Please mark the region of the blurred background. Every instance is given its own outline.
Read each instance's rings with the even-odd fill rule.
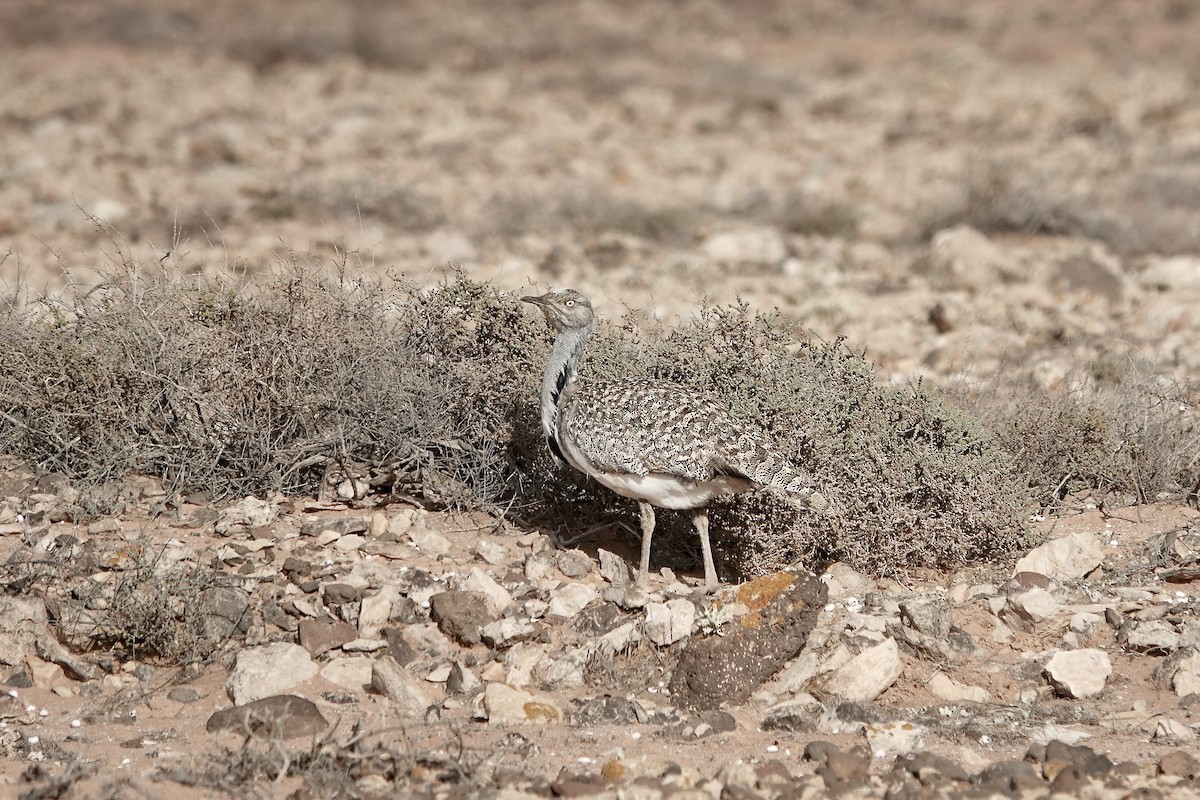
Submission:
[[[614,319],[630,307],[669,321],[692,315],[700,298],[780,309],[788,320],[825,338],[847,336],[895,380],[989,375],[1016,365],[1050,386],[1085,364],[1128,364],[1185,378],[1200,366],[1200,65],[1200,3],[1158,0],[720,2],[716,0],[629,2],[238,0],[6,0],[0,7],[0,293],[9,298],[86,288],[121,266],[120,246],[150,268],[169,251],[195,273],[260,275],[299,252],[359,272],[397,271],[429,284],[456,270],[512,290],[570,285],[591,294],[600,313]]]

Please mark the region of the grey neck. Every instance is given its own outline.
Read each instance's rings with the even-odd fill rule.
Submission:
[[[541,416],[543,428],[553,450],[557,445],[557,423],[558,413],[567,388],[576,382],[582,361],[587,340],[594,327],[589,325],[585,327],[563,329],[557,336],[544,373],[541,397]]]

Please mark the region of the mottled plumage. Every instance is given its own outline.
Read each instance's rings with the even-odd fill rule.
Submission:
[[[595,324],[589,300],[574,290],[559,290],[523,299],[539,306],[558,335],[544,375],[542,391],[542,422],[551,451],[557,457],[616,492],[640,501],[643,536],[639,582],[646,583],[654,521],[653,506],[694,510],[693,521],[701,538],[707,588],[713,589],[717,583],[708,536],[707,504],[715,497],[766,486],[788,493],[797,505],[821,511],[829,504],[811,487],[811,481],[794,468],[759,427],[736,419],[710,395],[683,385],[638,378],[578,383],[578,372],[587,339]]]

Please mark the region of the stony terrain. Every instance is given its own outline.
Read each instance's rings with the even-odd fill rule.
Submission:
[[[0,298],[19,309],[42,294],[82,295],[132,258],[151,269],[169,252],[192,273],[259,278],[296,252],[352,274],[397,271],[428,284],[457,269],[510,290],[570,284],[590,294],[603,317],[633,309],[671,321],[691,315],[702,298],[780,309],[795,326],[865,349],[890,381],[1019,378],[1054,388],[1124,368],[1192,381],[1200,365],[1200,7],[1172,0],[754,4],[675,2],[562,4],[465,2],[452,14],[435,2],[167,0],[60,4],[13,0],[0,8]],[[1029,511],[1046,543],[1017,563],[968,565],[948,574],[912,566],[892,581],[818,563],[699,596],[693,564],[659,572],[645,592],[628,584],[633,532],[584,519],[563,530],[540,529],[517,515],[454,515],[370,495],[343,502],[268,496],[215,506],[202,495],[171,497],[147,477],[128,481],[128,513],[82,523],[71,520],[71,486],[7,461],[0,476],[0,677],[10,694],[0,705],[0,796],[111,797],[500,795],[662,797],[1200,796],[1200,657],[1198,512],[1171,496],[1141,507],[1113,507],[1112,497],[1070,496],[1053,517]]]
[[[138,482],[142,510],[83,526],[59,520],[60,496],[19,471],[10,471],[0,512],[8,585],[26,590],[0,599],[0,655],[9,689],[2,725],[4,792],[49,797],[56,780],[82,780],[75,796],[206,796],[219,790],[302,796],[483,793],[660,797],[685,788],[705,797],[821,796],[826,790],[888,797],[953,796],[978,788],[986,796],[1043,796],[1052,791],[1117,798],[1148,787],[1176,796],[1200,795],[1200,763],[1191,755],[1200,729],[1200,551],[1195,510],[1158,505],[1106,514],[1092,508],[1038,523],[1048,540],[1015,564],[881,582],[834,563],[817,579],[802,572],[771,575],[705,597],[695,575],[659,571],[644,592],[629,582],[637,542],[629,531],[594,531],[575,549],[554,533],[529,530],[483,515],[452,515],[368,501],[353,509],[300,500],[244,500],[221,509],[181,502],[153,520],[145,512],[164,501],[154,482]],[[207,641],[212,664],[172,669],[128,646],[131,625],[151,649],[157,625],[179,626],[177,614],[151,614],[156,591],[198,608],[195,645]],[[293,760],[293,776],[270,788],[285,757]],[[184,574],[218,578],[190,588]]]

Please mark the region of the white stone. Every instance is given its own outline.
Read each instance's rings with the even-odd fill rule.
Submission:
[[[835,562],[827,567],[825,571],[820,577],[821,581],[825,583],[828,589],[828,601],[838,603],[845,602],[849,597],[861,598],[874,589],[874,583],[870,578],[841,562]]]
[[[1172,680],[1172,687],[1178,697],[1183,697],[1189,694],[1200,693],[1200,652],[1196,652],[1181,660]]]
[[[903,666],[896,641],[890,637],[879,644],[864,650],[831,673],[821,683],[821,691],[855,702],[864,702],[873,700],[882,694],[901,674]]]
[[[271,524],[278,517],[278,507],[274,504],[249,495],[237,503],[222,510],[218,515],[215,527],[217,533],[224,534],[237,527],[258,528]]]
[[[227,689],[236,706],[274,695],[281,694],[314,676],[317,672],[317,667],[308,652],[301,646],[284,641],[271,644],[243,649],[238,654],[227,682]]]
[[[393,585],[386,585],[374,594],[363,598],[360,604],[358,623],[359,637],[366,639],[375,639],[380,637],[382,628],[390,621],[394,601],[399,600],[399,590]]]
[[[986,703],[990,701],[991,697],[989,692],[981,687],[962,684],[954,680],[944,673],[940,672],[932,677],[928,684],[929,689],[937,696],[950,702],[963,702]]]
[[[485,562],[493,566],[497,566],[505,563],[508,559],[508,550],[502,545],[487,539],[482,539],[472,546],[471,551]]]
[[[506,653],[504,661],[507,670],[505,680],[508,685],[515,687],[527,686],[532,682],[534,670],[545,657],[548,649],[545,644],[533,643],[517,643]]]
[[[527,691],[509,686],[502,683],[494,682],[488,684],[480,697],[481,716],[491,724],[528,723],[544,724],[560,722],[563,718],[562,710],[548,698],[537,696]]]
[[[865,725],[864,732],[873,756],[878,757],[887,753],[909,753],[920,749],[924,746],[928,730],[923,726],[913,722],[905,721],[903,722],[874,723]]]
[[[578,582],[571,582],[560,587],[552,593],[546,613],[550,615],[568,618],[574,617],[590,603],[598,597],[598,591],[594,586]]]
[[[1048,591],[1039,587],[1035,587],[1008,597],[1006,608],[1001,612],[1000,617],[1006,624],[1031,631],[1035,624],[1051,618],[1061,610],[1060,604]]]
[[[667,646],[690,635],[696,614],[695,606],[690,600],[674,599],[663,603],[649,603],[646,607],[645,632],[648,638],[657,646]]]
[[[411,543],[425,554],[436,557],[449,552],[451,544],[448,538],[426,519],[411,528],[408,533]]]
[[[432,702],[425,682],[402,667],[390,656],[385,655],[373,661],[370,682],[372,690],[387,697],[409,713],[415,715],[422,714]]]
[[[332,683],[355,692],[361,692],[372,683],[372,670],[374,659],[369,657],[357,656],[335,658],[327,663],[320,671],[321,677]]]
[[[399,511],[387,521],[386,531],[390,538],[397,540],[409,531],[420,518],[426,513],[419,509],[408,508]]]
[[[1167,740],[1177,742],[1193,742],[1197,737],[1196,733],[1185,724],[1164,715],[1158,717],[1156,726],[1153,736],[1153,740]]]
[[[1081,635],[1090,635],[1096,632],[1104,622],[1104,618],[1100,615],[1088,612],[1078,612],[1071,617],[1069,626],[1071,631]]]
[[[1045,664],[1044,671],[1050,683],[1058,693],[1067,697],[1078,699],[1092,697],[1099,694],[1104,688],[1107,679],[1112,671],[1111,661],[1106,653],[1097,649],[1084,649],[1058,652]]]
[[[1043,575],[1055,580],[1072,580],[1080,578],[1090,572],[1102,563],[1104,555],[1102,540],[1092,533],[1080,532],[1046,542],[1032,550],[1017,562],[1013,573],[1031,572]]]
[[[488,624],[481,629],[481,635],[484,641],[495,647],[504,647],[510,642],[532,633],[534,626],[527,620],[504,618]]]

